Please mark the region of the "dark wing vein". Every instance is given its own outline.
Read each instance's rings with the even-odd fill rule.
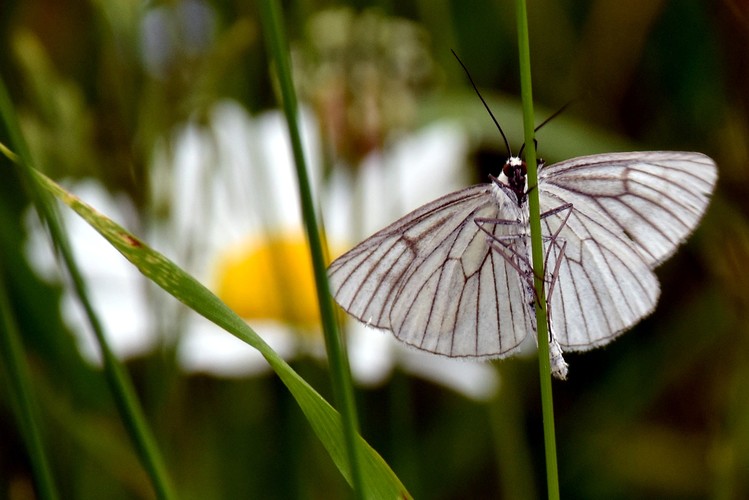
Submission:
[[[574,203],[578,209],[587,213],[595,210],[618,226],[623,233],[634,242],[635,246],[649,265],[654,267],[669,257],[696,226],[706,209],[717,178],[717,170],[712,159],[698,153],[672,152],[636,152],[605,154],[578,158],[545,167],[539,175],[541,185]]]
[[[607,343],[653,310],[659,294],[659,286],[652,269],[670,255],[694,228],[705,210],[717,177],[714,163],[706,156],[696,153],[651,152],[647,153],[617,153],[578,158],[546,167],[540,173],[539,182],[542,210],[547,211],[568,203],[573,207],[569,218],[557,237],[548,247],[551,254],[549,269],[553,269],[558,258],[562,259],[550,303],[551,316],[560,345],[567,350],[585,350]],[[543,219],[545,235],[554,234],[563,222],[563,212]],[[561,256],[562,242],[567,244]]]
[[[524,301],[523,281],[515,269],[491,251],[485,234],[473,220],[478,217],[499,220],[518,220],[522,209],[510,214],[501,214],[497,196],[507,196],[490,185],[479,185],[450,194],[418,209],[375,234],[333,262],[329,268],[331,288],[338,303],[356,318],[375,327],[391,330],[398,339],[426,351],[454,357],[503,357],[511,354],[528,334],[529,321]],[[516,224],[495,224],[494,234],[500,237],[511,237],[527,231]],[[525,236],[517,238],[525,244]]]

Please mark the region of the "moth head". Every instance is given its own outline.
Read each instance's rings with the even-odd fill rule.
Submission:
[[[503,167],[502,172],[507,179],[507,183],[512,190],[518,195],[518,199],[520,199],[520,193],[524,193],[526,184],[526,179],[527,169],[525,161],[520,158],[512,155],[505,163]]]

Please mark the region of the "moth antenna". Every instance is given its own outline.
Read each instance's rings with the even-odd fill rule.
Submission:
[[[536,132],[552,120],[558,116],[562,113],[571,105],[576,101],[572,100],[565,104],[552,114],[548,117],[540,124],[534,128],[534,132]],[[524,143],[519,150],[518,156],[522,156],[522,153],[525,147]],[[537,150],[537,142],[534,137],[534,143]]]
[[[542,122],[542,123],[535,127],[534,132],[536,132],[544,126],[553,119],[561,114],[574,103],[577,101],[575,100],[570,100],[551,115]]]
[[[464,70],[472,86],[475,91],[494,122],[502,137],[506,147],[508,160],[512,156],[510,146],[507,138],[501,127],[492,112],[473,80],[469,71],[465,65],[452,48],[451,51],[452,53]]]
[[[518,153],[518,156],[522,158],[522,154],[524,150],[525,146],[525,143],[523,143]],[[538,142],[536,138],[534,137],[533,141],[536,152],[538,149]],[[534,131],[535,133],[535,128]]]

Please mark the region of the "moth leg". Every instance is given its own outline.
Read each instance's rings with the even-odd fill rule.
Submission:
[[[510,265],[522,276],[527,279],[531,265],[525,250],[517,250],[515,243],[528,237],[524,234],[497,235],[485,226],[490,225],[494,226],[502,225],[522,227],[521,221],[515,220],[511,220],[484,218],[477,218],[473,219],[477,225],[487,236],[487,240],[494,251],[500,254],[506,261]]]
[[[558,275],[562,260],[565,252],[566,242],[563,238],[559,238],[559,234],[566,225],[572,212],[572,204],[568,203],[556,208],[548,211],[542,214],[541,218],[544,219],[562,212],[567,211],[559,226],[552,235],[544,237],[550,242],[544,257],[544,278],[548,277],[549,288],[547,296],[547,302],[550,301]],[[550,275],[548,272],[550,256],[555,248],[559,250],[556,253],[556,260],[553,271]],[[558,246],[561,241],[561,248]]]
[[[564,239],[559,237],[562,230],[566,225],[572,212],[572,204],[568,203],[544,213],[541,217],[545,219],[551,216],[566,212],[557,229],[550,235],[546,237],[549,241],[549,245],[544,257],[544,276],[548,278],[549,287],[546,299],[548,324],[549,328],[549,350],[551,370],[553,376],[561,380],[565,380],[568,372],[568,365],[563,357],[563,352],[555,336],[553,324],[553,313],[551,305],[551,300],[559,275],[560,268],[564,257],[567,243]],[[552,253],[555,253],[556,259],[553,271],[548,272],[549,264],[549,260]]]
[[[535,288],[530,272],[532,265],[526,252],[519,251],[510,243],[516,241],[520,238],[527,238],[527,235],[523,234],[500,236],[495,235],[491,230],[487,229],[486,225],[492,225],[521,226],[520,221],[488,218],[477,218],[473,220],[477,225],[487,236],[493,249],[503,256],[512,267],[528,280],[529,284]],[[543,240],[551,242],[549,249],[559,240],[559,235],[571,215],[572,203],[567,203],[541,214],[542,220],[566,211],[566,214],[558,227],[553,234],[542,236]],[[551,280],[546,280],[550,251],[546,251],[544,261],[544,280],[550,282],[550,294],[560,266],[561,258],[557,261]],[[522,268],[516,259],[520,260],[526,268]],[[558,255],[564,255],[564,246]]]
[[[473,220],[487,236],[487,240],[493,250],[503,257],[508,264],[525,280],[529,307],[534,308],[539,296],[533,278],[532,265],[527,254],[528,234],[495,235],[492,229],[498,225],[522,227],[519,221],[483,218],[477,218]],[[554,269],[549,278],[549,292],[547,298],[547,313],[549,328],[549,351],[551,370],[554,377],[563,380],[567,378],[568,366],[564,359],[561,347],[557,341],[554,332],[549,300],[558,276],[562,260],[566,247],[566,242],[559,236],[571,213],[572,204],[566,204],[542,214],[542,219],[567,211],[559,227],[553,234],[543,237],[544,241],[550,242],[549,249],[546,253],[544,265],[544,276],[550,275],[546,271],[549,265],[548,255],[553,248],[558,256],[556,260]],[[521,251],[516,243],[520,241],[526,242]]]

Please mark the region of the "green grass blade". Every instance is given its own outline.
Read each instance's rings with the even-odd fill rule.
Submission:
[[[99,213],[41,173],[36,173],[37,178],[43,187],[75,211],[106,239],[143,274],[167,292],[195,311],[259,351],[265,358],[292,394],[343,476],[351,483],[351,475],[340,415],[235,313],[209,290],[175,264],[134,236],[110,219]],[[386,463],[361,437],[357,436],[357,441],[363,474],[363,490],[372,498],[411,498],[400,481]]]
[[[516,5],[521,93],[523,112],[525,151],[525,159],[527,166],[528,195],[534,278],[534,284],[537,294],[536,307],[538,352],[543,419],[548,495],[549,499],[559,499],[559,493],[557,462],[549,347],[549,340],[544,282],[544,263],[539,200],[536,151],[534,139],[535,124],[533,110],[531,67],[526,4],[525,0],[517,0]]]
[[[298,106],[292,78],[288,54],[288,46],[282,21],[280,7],[277,0],[262,0],[260,4],[266,42],[277,72],[281,93],[283,106],[289,129],[298,180],[303,219],[305,223],[312,261],[325,342],[336,403],[340,409],[343,422],[344,437],[350,466],[352,487],[357,498],[365,498],[356,444],[358,425],[351,373],[346,351],[340,335],[330,292],[322,243],[320,237],[301,139],[298,122]]]
[[[0,316],[2,320],[0,327],[0,352],[2,356],[2,364],[6,370],[6,375],[11,384],[9,390],[13,403],[13,409],[17,416],[17,421],[28,451],[39,498],[46,500],[55,500],[59,498],[52,475],[44,445],[36,401],[31,386],[31,380],[30,371],[23,354],[23,350],[17,326],[13,319],[13,315],[6,291],[6,273],[2,266],[4,259],[0,258]]]
[[[158,499],[170,499],[175,497],[161,454],[151,433],[131,382],[123,366],[113,353],[107,340],[100,322],[88,297],[83,279],[75,262],[71,249],[48,192],[39,189],[30,167],[32,163],[30,154],[17,122],[14,110],[4,83],[0,79],[0,113],[9,133],[11,144],[18,151],[20,160],[16,162],[18,172],[42,220],[46,223],[56,247],[69,274],[75,293],[83,308],[97,341],[103,360],[104,372],[118,410],[144,467],[149,475]]]

